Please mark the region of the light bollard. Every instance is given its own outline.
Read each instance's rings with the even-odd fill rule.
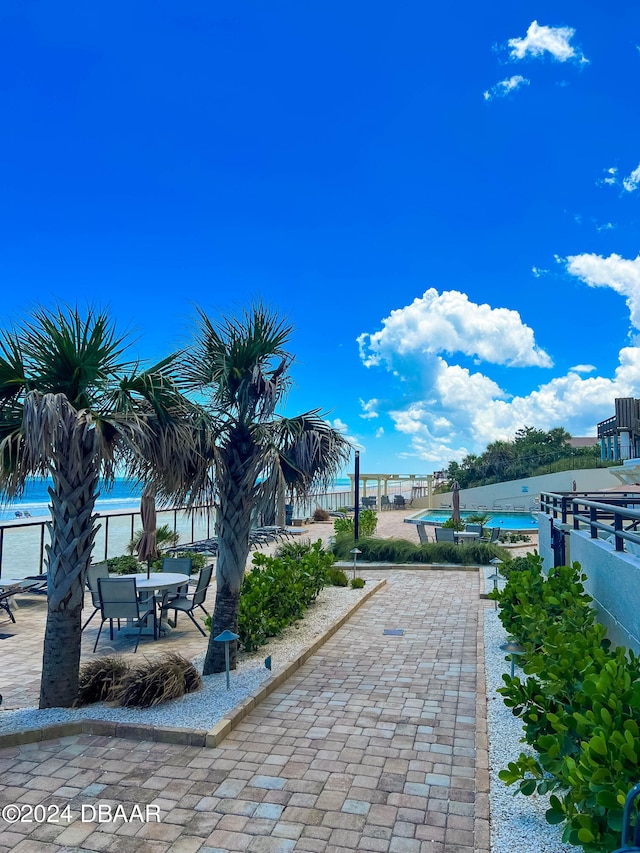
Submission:
[[[229,643],[234,640],[238,640],[238,635],[228,630],[226,630],[214,638],[214,641],[219,642],[223,642],[225,645],[225,659],[226,681],[226,687],[228,691],[230,688],[230,671],[229,648]]]

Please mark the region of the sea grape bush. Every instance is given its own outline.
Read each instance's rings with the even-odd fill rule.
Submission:
[[[359,536],[364,537],[373,536],[377,527],[377,515],[375,511],[371,509],[360,510],[359,517]],[[336,534],[350,534],[352,539],[354,532],[354,517],[345,517],[334,519],[334,530]]]
[[[306,554],[294,556],[271,557],[258,553],[254,555],[252,570],[245,575],[240,597],[238,631],[240,644],[246,651],[253,651],[266,643],[268,639],[281,633],[283,629],[301,618],[307,608],[327,582],[327,575],[334,562],[333,555],[324,551],[319,540],[310,546]]]
[[[595,622],[595,612],[582,583],[586,579],[578,563],[553,569],[545,580],[540,556],[528,555],[528,566],[509,572],[505,589],[489,595],[500,603],[500,618],[506,630],[524,646],[524,678],[503,676],[505,686],[499,690],[507,706],[523,721],[523,740],[532,748],[533,754],[523,753],[498,775],[508,784],[516,784],[524,795],[552,792],[546,820],[554,824],[565,823],[563,841],[582,846],[586,853],[605,853],[619,847],[625,795],[640,777],[640,659],[624,647],[611,648],[603,626]]]

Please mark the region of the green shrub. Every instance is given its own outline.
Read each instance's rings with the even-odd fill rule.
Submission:
[[[371,509],[365,509],[360,511],[359,516],[359,537],[373,536],[377,527],[377,515],[375,511]],[[334,521],[334,530],[337,535],[342,534],[350,534],[352,539],[354,534],[354,517],[348,517],[346,518],[336,518]]]
[[[365,585],[365,580],[360,577],[355,577],[350,581],[350,585],[352,589],[362,589]]]
[[[441,528],[452,529],[456,531],[460,531],[464,530],[465,524],[461,521],[456,521],[451,517],[441,524]]]
[[[500,546],[479,541],[458,545],[454,543],[429,543],[422,545],[401,539],[361,538],[355,544],[361,552],[359,560],[374,562],[401,563],[450,563],[466,565],[487,565],[495,556],[506,561],[508,553]],[[337,536],[333,548],[338,560],[353,560],[350,551],[354,548],[353,537],[343,534]]]
[[[312,549],[312,545],[310,539],[292,541],[284,541],[275,548],[274,555],[277,559],[285,557],[297,560],[301,559],[310,553]]]
[[[191,662],[177,653],[170,652],[160,657],[145,661],[128,672],[120,682],[114,693],[114,698],[117,703],[126,707],[151,707],[201,689],[202,679]]]
[[[329,570],[327,577],[327,581],[328,585],[342,587],[346,587],[348,584],[348,579],[346,573],[342,570],[334,567]]]
[[[266,643],[269,637],[278,635],[286,627],[301,618],[307,608],[327,582],[327,577],[335,558],[323,550],[319,539],[306,553],[296,557],[286,556],[277,558],[258,553],[253,556],[253,570],[245,575],[240,596],[238,630],[240,644],[246,651],[253,651]]]
[[[540,556],[530,555],[509,573],[506,588],[493,595],[501,604],[500,618],[507,631],[519,639],[525,649],[523,670],[525,678],[503,676],[505,686],[499,690],[512,713],[523,720],[524,741],[533,748],[535,755],[523,753],[498,775],[508,784],[517,784],[522,794],[553,792],[546,818],[551,823],[565,823],[563,841],[582,846],[587,853],[604,853],[618,848],[625,795],[637,780],[640,755],[640,659],[622,647],[611,649],[604,627],[596,623],[590,597],[585,593],[579,564],[555,568],[544,578]]]
[[[208,556],[202,553],[188,550],[184,550],[163,556],[152,562],[152,567],[154,571],[160,571],[162,567],[163,559],[169,559],[182,557],[191,558],[192,564],[191,573],[194,574],[199,572],[207,563]]]
[[[146,571],[146,564],[140,563],[134,555],[124,555],[122,556],[108,559],[107,564],[110,573],[125,575],[139,573]]]
[[[78,696],[74,706],[79,707],[98,702],[111,700],[122,679],[130,672],[130,664],[119,656],[109,656],[89,660],[81,666],[79,674]]]
[[[483,513],[475,513],[471,514],[466,517],[466,523],[479,524],[487,527],[492,519],[492,517],[489,513],[485,512]]]

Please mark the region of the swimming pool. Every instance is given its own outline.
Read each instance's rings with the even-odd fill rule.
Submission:
[[[529,530],[534,531],[538,529],[537,519],[531,513],[498,511],[462,510],[460,513],[462,521],[466,521],[471,516],[487,513],[489,521],[485,523],[484,527],[499,527],[505,530]],[[421,522],[440,524],[451,518],[451,510],[435,509],[424,511],[412,518],[412,522]]]

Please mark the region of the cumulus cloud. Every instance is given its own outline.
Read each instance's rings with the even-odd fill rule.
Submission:
[[[630,322],[635,329],[640,330],[640,255],[633,260],[625,259],[619,255],[613,254],[606,258],[595,254],[583,254],[567,257],[566,266],[569,273],[577,277],[591,287],[608,287],[625,297],[630,314]]]
[[[380,417],[376,410],[380,402],[375,398],[373,398],[367,401],[360,399],[360,403],[364,413],[360,413],[360,417],[364,419],[372,419]]]
[[[512,351],[512,337],[517,327],[521,337],[526,329],[531,337],[519,357],[531,366],[550,358],[536,347],[531,329],[523,325],[517,313],[473,304],[463,293],[429,291],[410,305],[391,312],[378,332],[359,336],[363,361],[367,366],[385,369],[397,377],[401,396],[387,411],[396,431],[406,437],[405,456],[433,464],[434,468],[483,450],[490,441],[512,439],[516,430],[528,424],[546,430],[562,425],[575,435],[592,435],[596,423],[610,414],[614,397],[640,396],[640,346],[630,345],[621,349],[613,376],[598,376],[594,364],[580,363],[571,366],[564,375],[555,377],[518,396],[510,394],[485,372],[446,361],[445,353],[466,352],[490,364],[519,363]],[[568,274],[592,287],[608,287],[626,299],[633,327],[640,330],[640,256],[632,261],[616,255],[606,257],[586,253],[561,260]],[[484,348],[493,320],[502,316],[499,311],[506,311],[506,318],[495,337],[504,349],[502,360],[489,344]],[[457,324],[461,316],[467,316],[472,327],[477,319],[480,327],[471,333],[466,345],[461,344],[468,330]],[[387,406],[380,403],[378,410],[383,413]]]
[[[446,291],[440,294],[436,289],[430,288],[410,305],[394,310],[382,322],[383,328],[376,332],[361,334],[358,339],[361,357],[367,367],[385,364],[401,376],[405,373],[407,358],[415,371],[417,361],[433,372],[435,365],[434,358],[440,353],[460,353],[480,361],[516,367],[534,366],[549,367],[553,364],[547,353],[536,345],[532,329],[523,323],[518,311],[470,302],[466,294],[456,291]]]
[[[579,50],[570,43],[576,31],[570,27],[557,27],[541,26],[534,20],[530,25],[524,38],[513,38],[508,41],[508,45],[511,49],[510,53],[511,59],[522,60],[529,56],[538,57],[548,53],[556,60],[560,62],[565,62],[569,60],[574,60],[584,63],[588,61]]]
[[[632,192],[636,190],[640,184],[640,163],[630,174],[630,175],[623,179],[622,184],[624,189],[628,192]]]
[[[611,185],[616,185],[618,182],[618,176],[617,178],[618,169],[615,167],[610,167],[605,170],[605,175],[596,183],[600,184]]]
[[[530,81],[526,78],[520,75],[514,75],[509,78],[498,82],[492,87],[484,92],[483,96],[486,101],[490,101],[498,97],[504,97],[515,90],[524,85],[529,85]]]

